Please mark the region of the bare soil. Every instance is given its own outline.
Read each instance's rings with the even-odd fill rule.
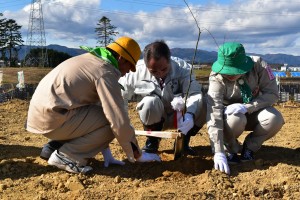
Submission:
[[[173,153],[172,149],[174,141],[170,139],[162,139],[160,146],[160,155],[162,159],[162,163],[138,163],[132,164],[127,161],[125,166],[111,166],[104,168],[103,156],[99,154],[92,162],[94,173],[90,175],[72,174],[47,165],[47,162],[39,158],[41,148],[48,140],[42,136],[26,132],[24,127],[29,101],[13,100],[8,102],[0,104],[0,199],[37,199],[41,200],[52,199],[152,199],[300,199],[300,131],[299,127],[300,115],[300,106],[292,103],[275,106],[283,113],[286,123],[280,132],[273,138],[266,142],[257,154],[255,161],[231,166],[231,175],[229,176],[213,169],[213,162],[206,127],[202,128],[196,136],[192,138],[191,145],[197,152],[198,156],[185,156],[173,161]],[[133,126],[137,129],[143,129],[135,111],[135,104],[131,102],[129,111]],[[116,158],[126,160],[125,155],[115,139],[110,146],[113,154]],[[138,140],[141,147],[145,144],[145,136],[138,136]],[[244,138],[245,134],[239,140]]]

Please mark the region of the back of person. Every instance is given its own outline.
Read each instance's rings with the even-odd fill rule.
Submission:
[[[59,65],[46,75],[40,82],[32,98],[30,107],[29,107],[27,127],[31,132],[44,133],[48,132],[62,125],[66,121],[72,117],[77,112],[72,112],[74,109],[91,104],[99,104],[100,100],[97,91],[97,82],[101,77],[111,75],[110,79],[115,82],[114,85],[117,85],[118,77],[115,75],[116,69],[109,67],[107,63],[93,55],[88,53],[87,53],[65,61]],[[49,98],[46,102],[45,97]],[[44,117],[40,117],[42,114]]]
[[[42,134],[49,139],[49,143],[45,144],[41,152],[40,157],[48,161],[48,164],[54,166],[72,173],[88,173],[92,171],[92,167],[88,165],[90,159],[100,152],[102,152],[104,159],[104,165],[106,168],[110,164],[115,164],[124,165],[125,163],[114,158],[109,148],[110,142],[115,138],[122,148],[130,162],[139,162],[160,161],[158,154],[149,154],[142,152],[138,145],[134,129],[131,125],[129,117],[125,110],[121,93],[121,88],[118,83],[118,79],[130,71],[135,71],[135,65],[141,53],[140,47],[136,41],[128,37],[122,37],[104,47],[92,47],[80,46],[89,53],[74,57],[63,62],[42,79],[33,96],[29,107],[26,128],[29,132]]]

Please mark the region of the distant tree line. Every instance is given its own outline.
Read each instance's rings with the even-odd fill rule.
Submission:
[[[22,26],[18,25],[14,19],[10,19],[4,18],[2,13],[0,13],[0,60],[4,61],[6,66],[17,66],[21,61],[18,60],[18,53],[22,46],[24,46],[22,36],[20,30]],[[102,48],[106,46],[113,41],[115,40],[112,38],[120,33],[116,31],[117,27],[111,24],[111,20],[106,16],[102,16],[102,18],[98,20],[95,30],[96,34],[96,40],[98,45],[99,43]],[[54,68],[59,64],[65,60],[71,57],[69,54],[50,49],[47,49],[48,67]],[[39,54],[40,50],[39,48],[35,48],[30,50],[25,56],[24,61],[29,56],[33,56],[38,58],[41,55]],[[272,69],[280,69],[281,64],[271,64]],[[202,65],[207,64],[205,65],[211,66],[212,63],[201,63]],[[196,61],[194,64],[199,65],[200,63]]]
[[[69,54],[50,49],[47,49],[48,61],[48,67],[53,68],[60,64],[62,62],[72,57]],[[24,60],[27,60],[28,57],[32,58],[39,57],[40,55],[41,49],[39,48],[33,48],[35,49],[31,49],[29,53],[25,56]]]
[[[21,26],[17,24],[15,20],[12,19],[0,18],[0,60],[3,60],[9,66],[13,66],[17,65],[18,59],[18,52],[23,44],[23,42],[22,37],[20,32]],[[2,13],[0,13],[0,17],[4,17]]]
[[[24,46],[24,41],[21,34],[20,30],[22,26],[18,25],[14,19],[10,19],[4,18],[2,13],[0,13],[0,60],[4,60],[5,66],[13,67],[18,66],[22,61],[19,60],[18,57],[19,50]],[[112,36],[116,36],[119,32],[115,31],[116,27],[110,24],[111,20],[107,17],[103,16],[97,23],[95,30],[97,37],[96,36],[97,43],[104,47],[113,41]],[[47,49],[48,67],[53,68],[65,60],[71,57],[69,54],[50,49]],[[29,57],[34,57],[39,58],[41,49],[37,48],[34,48],[29,51],[31,52],[26,52],[27,54],[24,59],[25,61]]]

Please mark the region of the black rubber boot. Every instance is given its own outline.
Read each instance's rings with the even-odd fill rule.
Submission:
[[[244,141],[243,148],[241,154],[241,161],[244,162],[250,161],[254,160],[254,152],[248,148],[245,142]]]
[[[195,125],[194,126],[188,133],[186,133],[188,134],[183,136],[183,146],[184,154],[191,155],[195,156],[196,155],[196,151],[194,150],[189,146],[189,141],[190,143],[191,136],[195,136],[201,128]]]
[[[51,155],[54,151],[59,149],[63,144],[63,143],[58,141],[52,140],[49,141],[49,142],[44,145],[40,154],[40,157],[45,160],[48,160]]]
[[[192,136],[183,136],[183,146],[184,154],[195,156],[196,154],[196,152],[189,146],[190,138]]]
[[[144,147],[143,148],[144,151],[148,153],[157,153],[158,151],[160,139],[161,138],[153,137],[148,136]]]
[[[161,138],[154,137],[148,136],[144,147],[141,149],[148,153],[157,153],[158,151],[159,145]],[[163,127],[164,120],[163,119],[159,122],[151,125],[143,125],[144,129],[144,130],[149,131],[161,131]]]

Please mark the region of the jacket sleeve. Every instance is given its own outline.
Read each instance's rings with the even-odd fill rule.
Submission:
[[[199,102],[200,102],[204,99],[202,99],[201,85],[192,77],[191,82],[189,83],[189,79],[187,84],[191,84],[190,85],[190,87],[187,99],[186,108],[187,106],[187,112],[195,114],[197,109],[201,109],[199,108],[198,108]],[[183,92],[186,94],[187,90],[187,88],[185,88]]]
[[[278,91],[278,87],[274,76],[271,69],[267,64],[267,63],[260,58],[256,58],[255,63],[254,69],[258,76],[258,86],[259,92],[258,94],[250,103],[246,104],[247,109],[248,113],[252,113],[266,107],[271,106],[278,101],[279,97]]]
[[[122,95],[124,100],[124,104],[127,111],[128,105],[128,101],[132,99],[135,93],[134,93],[136,86],[137,82],[138,83],[142,80],[147,79],[145,80],[150,80],[150,74],[147,69],[145,65],[143,60],[139,60],[137,63],[136,68],[136,72],[130,72],[128,73],[124,76],[119,79],[119,83],[123,86],[124,90],[122,90]]]
[[[224,152],[223,131],[223,116],[224,108],[223,104],[224,94],[224,84],[215,76],[210,76],[209,81],[209,87],[207,97],[207,127],[213,153],[220,152]]]
[[[130,120],[127,113],[124,108],[123,99],[121,94],[120,87],[118,87],[118,82],[117,78],[113,75],[108,73],[96,81],[96,85],[98,94],[102,105],[104,114],[109,122],[112,130],[117,140],[126,154],[129,161],[134,163],[134,157],[132,145],[134,145],[138,150],[141,155],[141,151],[138,145],[137,138],[136,140],[134,128],[130,124]]]
[[[180,69],[181,77],[179,78],[180,84],[182,88],[182,93],[186,95],[188,91],[187,104],[186,102],[187,111],[186,109],[187,112],[195,114],[197,109],[201,109],[197,107],[199,106],[197,105],[203,105],[198,103],[202,101],[202,96],[201,87],[200,83],[197,81],[194,74],[190,74],[191,70],[191,65],[188,64],[188,63],[181,59],[175,57],[171,57],[173,61],[174,61],[179,65]]]

